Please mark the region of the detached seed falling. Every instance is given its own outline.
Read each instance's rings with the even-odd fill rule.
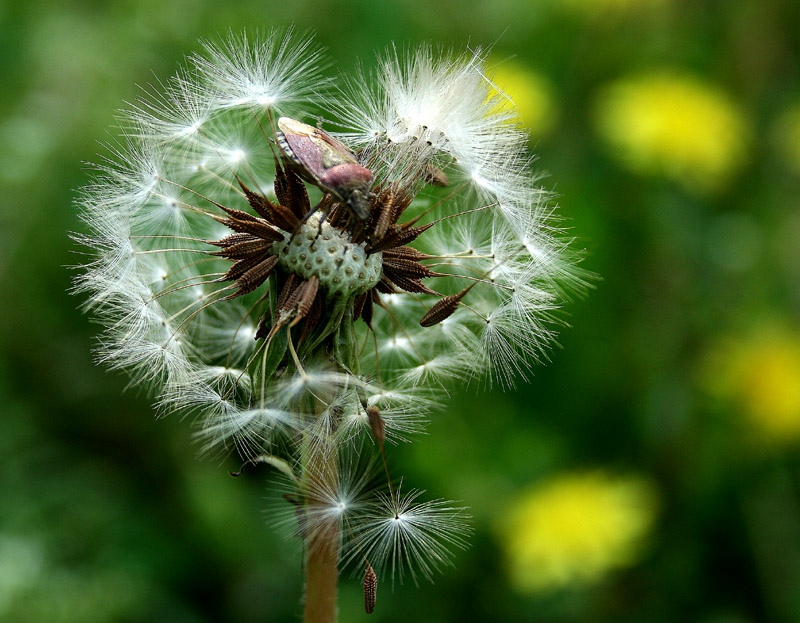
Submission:
[[[366,562],[365,574],[363,584],[365,611],[368,614],[372,614],[374,611],[376,603],[378,581],[377,576],[370,564]]]

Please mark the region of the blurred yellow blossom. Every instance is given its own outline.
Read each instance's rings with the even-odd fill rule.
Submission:
[[[760,441],[776,444],[797,443],[800,439],[800,333],[781,327],[773,326],[761,330],[753,336],[722,341],[712,352],[703,369],[703,381],[709,391],[725,401],[746,417],[750,428]]]
[[[554,104],[553,89],[548,80],[543,76],[531,70],[524,64],[506,61],[497,65],[493,69],[491,79],[497,90],[492,92],[490,96],[500,92],[501,96],[497,108],[504,107],[503,101],[508,98],[505,108],[511,109],[515,107],[521,121],[527,130],[531,132],[534,137],[544,134],[553,127],[556,117],[556,109]]]
[[[636,172],[660,174],[677,181],[690,191],[707,192],[719,188],[745,160],[748,131],[743,115],[725,94],[713,86],[686,75],[656,73],[623,79],[607,87],[600,95],[595,113],[598,132],[619,159]]]
[[[515,502],[500,526],[512,581],[520,590],[534,592],[547,591],[571,585],[587,584],[599,579],[610,570],[635,563],[640,553],[643,539],[651,530],[656,512],[656,494],[652,485],[643,478],[634,476],[613,476],[601,471],[561,475],[536,485]]]
[[[789,168],[793,169],[795,172],[800,173],[800,102],[797,102],[784,111],[779,117],[775,125],[774,136],[781,156]]]

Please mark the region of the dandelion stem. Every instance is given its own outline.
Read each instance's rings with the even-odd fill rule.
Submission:
[[[320,534],[316,534],[310,544],[306,567],[306,584],[304,618],[304,623],[335,623],[337,610],[338,556],[338,547],[333,544],[334,539],[338,539],[338,528],[333,527]]]
[[[306,579],[304,617],[304,623],[335,623],[337,618],[337,595],[340,528],[338,522],[330,522],[306,537],[307,558],[306,563]],[[337,446],[331,439],[314,439],[314,433],[308,433],[305,442],[306,447],[303,477],[305,488],[308,493],[307,504],[311,507],[317,505],[325,507],[329,501],[315,497],[314,492],[336,491],[338,489],[339,473]]]

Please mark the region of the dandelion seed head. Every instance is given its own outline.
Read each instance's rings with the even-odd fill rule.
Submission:
[[[422,502],[420,490],[403,493],[391,484],[391,474],[353,459],[383,453],[386,445],[411,440],[456,383],[483,378],[509,386],[546,355],[554,339],[554,315],[570,291],[587,284],[531,168],[526,139],[507,104],[499,108],[482,50],[458,54],[428,48],[384,55],[374,76],[359,75],[337,92],[321,74],[322,58],[308,38],[271,31],[255,38],[231,36],[190,57],[175,77],[148,88],[122,117],[123,137],[112,143],[79,201],[88,232],[75,237],[93,253],[74,286],[104,325],[97,358],[155,392],[160,411],[194,414],[203,451],[234,450],[249,462],[265,462],[287,477],[289,514],[306,544],[335,539],[342,561],[363,569],[363,555],[379,574],[427,578],[447,564],[468,533],[463,510],[443,501]],[[320,104],[343,132],[335,133],[300,121]]]

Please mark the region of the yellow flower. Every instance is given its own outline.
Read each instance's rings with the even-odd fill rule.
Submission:
[[[782,157],[785,159],[787,166],[800,174],[800,102],[797,102],[782,113],[779,117],[775,126],[774,136]]]
[[[800,335],[785,328],[771,327],[760,330],[755,336],[724,343],[717,347],[703,369],[706,389],[734,407],[745,416],[748,426],[760,441],[772,444],[788,444],[800,441]]]
[[[504,112],[505,108],[516,107],[522,124],[535,136],[544,134],[553,127],[556,117],[556,110],[554,104],[552,87],[545,77],[532,71],[522,64],[511,62],[503,62],[495,67],[491,77],[493,83],[498,88],[490,93],[490,97],[499,95],[496,112]]]
[[[557,476],[535,486],[515,502],[500,527],[512,582],[521,590],[532,592],[548,591],[571,585],[588,584],[598,580],[610,570],[630,565],[639,558],[643,539],[651,530],[656,512],[656,496],[653,486],[643,478],[631,476],[612,476],[601,471]]]
[[[728,97],[716,88],[693,77],[660,73],[624,79],[607,87],[601,94],[596,110],[597,131],[621,161],[636,172],[663,175],[678,182],[690,191],[705,192],[717,190],[746,160],[747,128],[743,116]]]

